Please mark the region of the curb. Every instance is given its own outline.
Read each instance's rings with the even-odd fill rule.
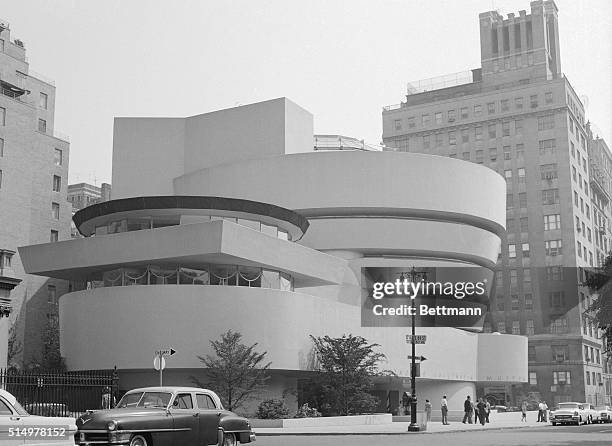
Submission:
[[[258,433],[255,428],[256,437],[273,436],[394,436],[419,434],[422,435],[431,434],[429,435],[479,431],[477,432],[488,431],[513,430],[518,429],[535,428],[539,428],[542,426],[508,426],[504,427],[497,427],[473,429],[462,429],[445,431],[429,432],[431,431],[409,432],[408,431],[402,432],[319,432],[272,432]]]

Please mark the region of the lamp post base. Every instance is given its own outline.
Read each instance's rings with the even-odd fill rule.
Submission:
[[[419,432],[420,430],[420,426],[417,424],[413,424],[411,423],[408,428],[408,432]]]

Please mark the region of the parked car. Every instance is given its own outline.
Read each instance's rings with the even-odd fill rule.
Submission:
[[[601,423],[612,423],[612,407],[605,405],[601,405],[599,406],[595,406],[593,409],[599,413],[599,420],[597,420]]]
[[[47,417],[31,415],[26,411],[12,394],[0,388],[0,424],[3,428],[3,438],[8,438],[8,440],[15,440],[22,444],[43,444],[53,446],[74,446],[74,436],[77,430],[75,422],[75,418],[61,417]]]
[[[553,426],[557,424],[575,424],[577,425],[590,423],[593,418],[594,413],[589,404],[585,403],[571,402],[565,402],[563,403],[559,403],[558,408],[550,413],[550,420]]]
[[[582,403],[585,412],[589,413],[588,414],[587,422],[590,424],[591,423],[599,423],[600,418],[600,414],[599,411],[595,410],[594,406],[592,404],[588,403]]]
[[[77,419],[78,432],[75,436],[75,442],[82,446],[91,445],[125,445],[134,446],[211,445],[234,446],[239,443],[248,443],[256,440],[255,434],[248,420],[224,409],[218,396],[211,390],[188,387],[149,387],[131,390],[124,395],[114,409],[88,412]]]

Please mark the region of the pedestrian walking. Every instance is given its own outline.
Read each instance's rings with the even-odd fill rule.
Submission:
[[[525,421],[526,423],[527,406],[527,402],[525,401],[524,400],[521,406],[521,408],[522,416],[521,421]]]
[[[474,414],[474,424],[478,424],[480,415],[479,410],[477,406],[478,400],[474,400],[476,401],[472,401],[472,410]]]
[[[466,419],[470,425],[471,423],[472,425],[472,418],[473,408],[471,400],[469,394],[464,402],[464,411],[463,424],[466,424]]]
[[[489,423],[489,417],[491,409],[491,405],[489,401],[487,399],[485,403],[486,407],[486,412],[485,419],[486,423]]]
[[[104,387],[101,402],[101,409],[110,409],[114,407],[116,403],[115,399],[112,395],[110,387],[106,386],[108,387]]]
[[[543,409],[542,420],[543,422],[547,422],[548,416],[548,406],[546,402],[547,401],[543,401]]]
[[[486,421],[486,405],[483,399],[484,398],[480,398],[476,408],[477,409],[481,425],[484,426]]]
[[[445,425],[449,425],[448,418],[448,405],[447,396],[443,394],[443,397],[441,401],[442,424]]]

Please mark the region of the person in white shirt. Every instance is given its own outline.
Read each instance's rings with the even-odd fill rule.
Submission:
[[[444,395],[441,401],[441,403],[442,421],[443,425],[449,425],[448,418],[448,404],[447,397],[448,396]]]
[[[545,421],[544,420],[544,410],[545,405],[544,402],[540,402],[538,405],[538,417],[537,422]]]

